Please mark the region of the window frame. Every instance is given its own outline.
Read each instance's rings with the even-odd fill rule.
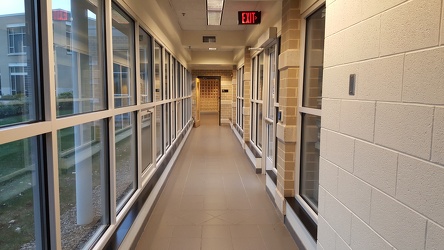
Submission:
[[[302,157],[301,153],[302,147],[301,143],[302,137],[302,118],[303,114],[306,114],[318,116],[322,118],[322,110],[320,109],[309,108],[303,106],[303,97],[305,84],[305,69],[306,55],[307,23],[307,19],[319,10],[325,7],[325,2],[321,2],[312,6],[307,12],[302,15],[301,22],[301,44],[300,66],[299,73],[298,91],[297,122],[297,141],[296,150],[295,183],[294,187],[295,191],[295,198],[304,210],[317,225],[318,221],[318,214],[304,198],[300,195],[301,189],[300,187],[301,183],[301,161]]]

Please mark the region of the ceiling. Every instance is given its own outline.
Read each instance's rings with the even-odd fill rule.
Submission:
[[[187,31],[219,30],[223,31],[246,30],[248,25],[238,25],[237,20],[238,11],[262,11],[262,15],[266,15],[267,11],[276,3],[281,1],[275,0],[225,0],[221,26],[207,26],[206,13],[206,0],[169,0],[171,6],[175,13],[180,26],[182,30]]]
[[[163,11],[168,9],[170,21],[175,22],[181,33],[180,38],[182,47],[190,52],[192,58],[190,66],[194,68],[199,64],[201,69],[207,63],[201,58],[216,58],[223,53],[225,58],[228,51],[232,59],[230,63],[223,62],[224,58],[219,59],[220,63],[216,62],[214,64],[225,65],[231,68],[237,54],[247,46],[253,46],[261,34],[269,27],[276,26],[276,22],[281,19],[282,0],[225,0],[222,18],[221,26],[208,26],[206,16],[206,0],[156,0]],[[238,25],[237,19],[238,11],[261,11],[261,24],[257,25]],[[216,36],[216,43],[205,43],[201,40],[203,36]],[[209,51],[210,48],[217,48],[217,51]]]

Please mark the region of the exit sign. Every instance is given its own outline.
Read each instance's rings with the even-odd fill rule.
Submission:
[[[238,23],[239,25],[243,25],[260,24],[261,22],[261,12],[259,11],[238,11]]]

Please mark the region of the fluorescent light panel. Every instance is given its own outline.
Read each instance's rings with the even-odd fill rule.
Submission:
[[[206,0],[207,2],[207,25],[220,25],[221,23],[222,13],[224,5],[224,1],[226,0]]]

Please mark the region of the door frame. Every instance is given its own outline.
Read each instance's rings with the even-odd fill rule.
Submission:
[[[217,79],[218,81],[218,97],[217,95],[218,103],[218,125],[221,126],[221,76],[198,76],[197,78],[199,79],[200,83],[200,87],[199,92],[202,87],[202,80],[213,79]],[[199,102],[201,101],[200,97],[199,99]],[[200,105],[200,103],[196,103],[198,104],[196,105]],[[200,109],[199,112],[201,112]]]

